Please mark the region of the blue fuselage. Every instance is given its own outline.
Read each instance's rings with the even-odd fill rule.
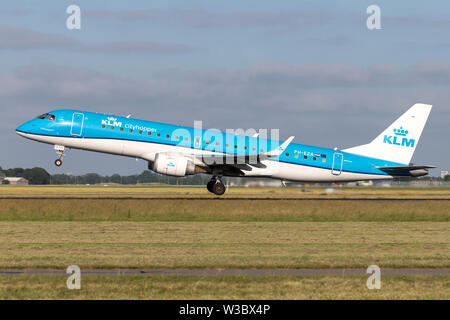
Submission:
[[[252,137],[202,129],[141,120],[111,115],[73,110],[56,110],[48,114],[54,115],[54,119],[42,118],[37,118],[25,123],[17,128],[17,132],[29,135],[32,139],[38,140],[34,137],[50,137],[80,140],[93,139],[100,141],[121,142],[138,142],[146,144],[177,147],[183,152],[192,150],[231,155],[255,155],[267,152],[280,146],[281,142],[277,140],[265,139],[261,137]],[[389,178],[393,176],[376,167],[402,166],[402,164],[379,159],[366,157],[337,150],[300,144],[292,143],[288,146],[277,160],[281,164],[288,164],[325,170],[333,172],[331,176],[343,173],[355,173]],[[408,175],[408,172],[400,172],[395,176]],[[46,143],[53,143],[52,140],[45,140]],[[123,155],[134,156],[134,154],[124,154]]]

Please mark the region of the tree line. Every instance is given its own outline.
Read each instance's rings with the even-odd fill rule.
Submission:
[[[3,169],[0,166],[0,173],[3,173],[7,177],[22,177],[28,180],[30,184],[37,185],[54,184],[58,185],[67,184],[90,184],[90,185],[106,183],[110,183],[130,185],[144,183],[166,184],[177,185],[201,185],[205,184],[209,181],[210,177],[205,175],[199,175],[183,177],[182,178],[170,177],[152,172],[148,170],[143,171],[141,174],[131,175],[124,175],[114,174],[110,176],[105,176],[95,173],[89,173],[82,175],[58,174],[50,175],[44,168],[36,167],[29,169],[19,168]]]
[[[36,185],[56,184],[54,185],[72,184],[91,185],[112,183],[117,184],[132,185],[146,183],[164,184],[175,185],[204,185],[210,180],[210,176],[202,174],[178,178],[162,175],[145,169],[141,174],[131,175],[124,175],[114,174],[110,176],[105,176],[95,173],[89,173],[82,175],[58,174],[50,175],[45,169],[38,167],[28,169],[20,168],[3,169],[0,166],[0,174],[2,173],[7,177],[22,177],[28,180],[29,184]],[[240,178],[227,178],[238,184],[244,183]],[[427,176],[419,180],[430,180],[435,178]],[[443,181],[450,181],[450,175],[446,175]],[[407,177],[399,180],[412,180],[415,178]],[[5,179],[2,183],[6,183]]]
[[[3,170],[0,166],[0,173],[3,173],[7,177],[22,177],[28,180],[30,184],[50,184],[50,175],[45,169],[37,167],[29,169],[17,168],[7,169]],[[5,180],[2,182],[7,183],[7,181]]]

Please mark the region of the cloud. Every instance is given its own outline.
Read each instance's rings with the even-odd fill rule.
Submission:
[[[435,29],[450,28],[450,21],[447,17],[443,18],[437,17],[435,16],[422,14],[421,16],[387,16],[382,18],[384,23],[388,26],[404,27],[410,29],[419,26],[422,28],[431,28]]]
[[[80,45],[80,43],[67,37],[59,35],[42,33],[24,29],[5,26],[0,26],[0,49],[10,49],[14,50],[29,49],[36,49],[49,48],[47,49],[59,48],[72,49]]]
[[[89,18],[114,19],[123,23],[153,23],[168,24],[200,29],[223,28],[256,28],[281,29],[285,31],[299,30],[305,28],[318,28],[332,24],[339,28],[344,28],[345,25],[356,27],[364,26],[367,16],[364,9],[354,12],[343,12],[328,10],[323,8],[319,10],[285,11],[264,11],[260,10],[244,11],[215,11],[202,8],[177,8],[167,9],[153,8],[149,9],[126,10],[116,11],[107,9],[97,10],[85,10],[84,15]],[[433,29],[450,28],[450,19],[446,17],[440,17],[432,14],[416,16],[398,16],[386,14],[382,12],[382,23],[385,29],[396,28],[417,28],[418,26]],[[342,36],[327,39],[315,38],[310,39],[322,42],[328,40],[332,43],[340,43],[348,41]]]
[[[113,18],[123,22],[157,22],[167,24],[178,24],[191,27],[204,29],[208,28],[238,28],[261,27],[267,27],[271,28],[278,27],[288,27],[314,25],[319,26],[325,21],[330,21],[333,17],[328,13],[321,11],[295,12],[250,11],[216,12],[199,8],[192,9],[147,9],[114,11],[110,10],[94,10],[86,11],[85,15],[88,17],[103,18]]]
[[[323,37],[308,37],[303,40],[304,43],[306,43],[314,45],[337,46],[341,46],[350,44],[352,41],[350,37],[339,35],[335,35],[337,36]]]
[[[132,52],[137,53],[185,53],[190,52],[198,50],[197,49],[187,45],[143,41],[122,41],[118,42],[113,42],[96,45],[83,45],[80,51],[84,51],[106,53],[106,52],[113,53],[128,53]]]
[[[246,68],[236,69],[203,69],[187,70],[173,69],[165,70],[142,79],[110,75],[87,68],[57,65],[30,65],[0,74],[0,107],[3,111],[0,120],[0,148],[6,149],[17,125],[33,116],[53,109],[70,108],[123,115],[131,113],[134,117],[191,126],[194,120],[204,120],[204,128],[280,128],[281,138],[291,135],[297,135],[296,142],[329,147],[348,147],[368,142],[410,106],[417,102],[430,103],[435,107],[423,138],[415,162],[445,165],[442,161],[450,156],[446,150],[442,151],[439,141],[448,135],[448,124],[450,117],[448,85],[450,81],[450,65],[444,62],[425,62],[420,64],[401,67],[386,65],[375,65],[364,67],[347,64],[288,64],[272,62],[261,62]],[[98,169],[108,173],[107,166]],[[80,162],[85,155],[79,155]],[[110,170],[116,170],[111,163]]]
[[[416,88],[431,95],[442,95],[450,83],[450,65],[444,62],[429,62],[403,67],[396,67],[392,65],[375,65],[364,67],[347,64],[326,63],[292,64],[272,62],[260,62],[247,68],[237,69],[200,69],[192,70],[170,69],[139,79],[116,76],[95,71],[88,68],[53,65],[34,65],[18,68],[9,73],[0,74],[0,99],[13,99],[28,103],[37,100],[52,103],[59,102],[71,105],[75,104],[95,106],[100,105],[119,110],[125,105],[129,108],[151,107],[164,108],[170,107],[171,113],[166,110],[161,113],[169,117],[174,113],[181,119],[193,112],[219,113],[230,115],[234,114],[237,108],[243,107],[251,113],[265,112],[275,114],[281,110],[288,112],[294,112],[300,109],[304,112],[319,112],[338,109],[345,105],[346,110],[363,110],[382,103],[386,95],[391,95],[393,102],[400,94],[420,96]],[[398,108],[404,108],[400,100],[380,108],[390,108],[398,103]]]
[[[186,70],[178,69],[163,70],[145,79],[137,79],[115,76],[95,71],[93,69],[69,67],[50,64],[25,66],[15,69],[12,73],[0,74],[0,96],[9,95],[26,95],[32,92],[47,93],[52,96],[57,95],[70,97],[82,94],[117,98],[120,94],[133,95],[143,98],[164,95],[179,97],[183,99],[200,99],[212,95],[242,94],[247,92],[265,96],[292,94],[300,90],[327,90],[341,88],[351,88],[412,87],[420,85],[441,86],[450,86],[450,63],[431,61],[403,67],[386,64],[374,65],[365,67],[341,63],[316,63],[294,64],[274,62],[262,62],[256,63],[247,68],[237,69],[218,68]],[[120,45],[112,44],[100,50],[122,50]]]
[[[17,9],[16,8],[8,9],[5,8],[0,11],[0,15],[9,17],[11,16],[20,17],[28,15],[36,14],[36,11],[31,9],[23,9],[25,8]]]
[[[83,53],[153,53],[158,54],[185,53],[197,50],[198,49],[184,44],[165,43],[146,41],[125,41],[109,42],[97,44],[92,44],[84,43],[66,36],[62,35],[38,32],[25,29],[5,26],[0,26],[0,50],[20,50],[43,49],[53,49],[68,50]]]

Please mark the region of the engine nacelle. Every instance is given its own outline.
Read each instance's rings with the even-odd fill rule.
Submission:
[[[171,156],[168,154],[162,153],[158,153],[155,157],[155,161],[151,164],[149,164],[149,168],[155,172],[171,176],[182,177],[188,175],[195,174],[195,165],[189,160],[183,157],[177,156]]]
[[[428,174],[428,170],[424,169],[417,169],[415,170],[411,170],[410,173],[412,177],[418,177],[423,176]]]

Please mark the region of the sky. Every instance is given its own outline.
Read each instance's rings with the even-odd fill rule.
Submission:
[[[135,118],[192,126],[195,120],[203,120],[203,128],[279,129],[281,140],[293,134],[297,143],[334,148],[345,148],[368,143],[412,105],[419,102],[434,106],[412,161],[416,164],[437,165],[431,174],[437,176],[441,170],[450,168],[450,37],[450,1],[433,1],[433,7],[422,1],[369,1],[359,0],[335,1],[263,0],[107,1],[93,0],[92,1],[9,1],[0,3],[0,166],[4,168],[40,166],[52,173],[81,174],[95,172],[107,175],[139,173],[147,167],[145,161],[72,149],[65,155],[63,167],[57,168],[52,162],[57,158],[52,146],[26,140],[15,134],[15,127],[39,114],[61,108],[70,108],[121,115],[131,114]],[[74,3],[81,8],[81,29],[68,30],[66,8]],[[380,6],[381,30],[369,30],[366,25],[368,5]]]

